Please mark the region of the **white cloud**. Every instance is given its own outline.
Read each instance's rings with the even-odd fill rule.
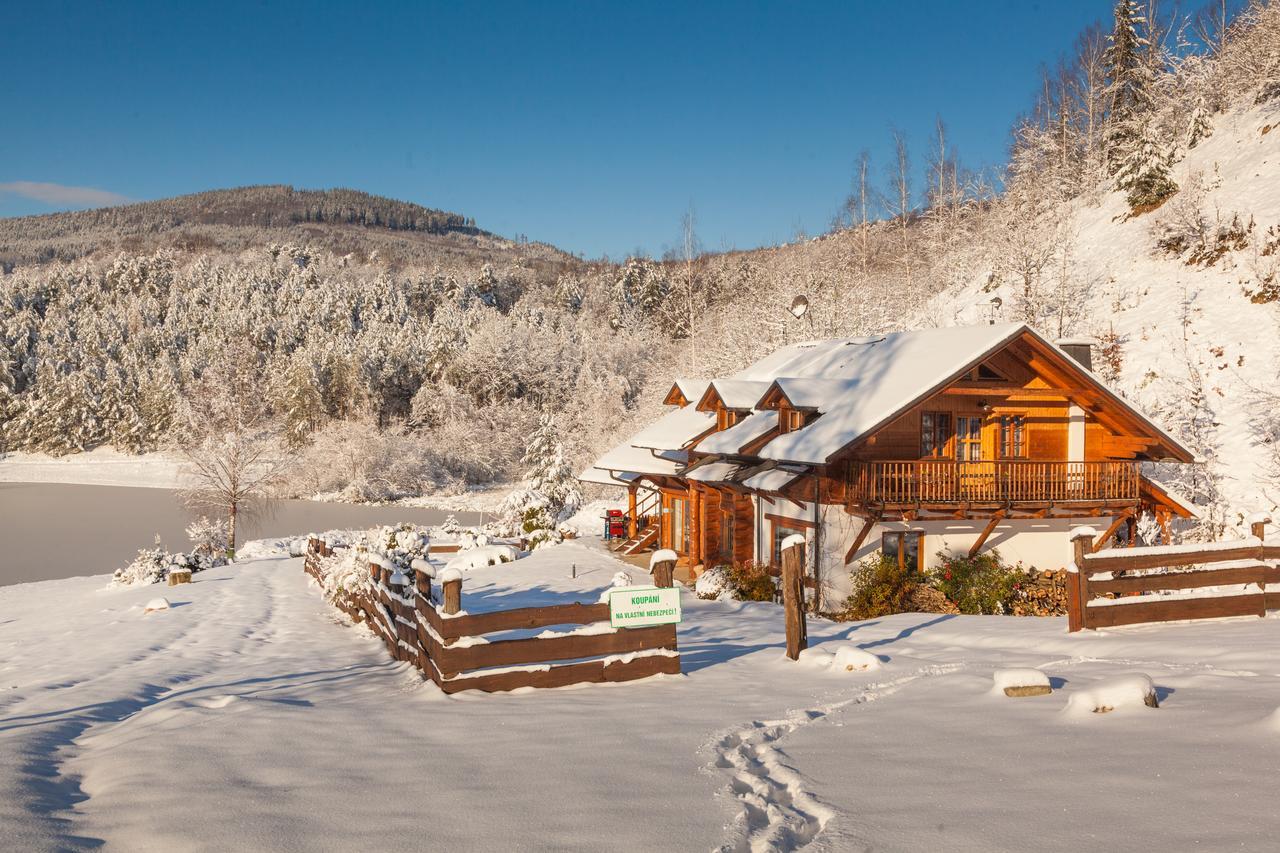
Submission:
[[[131,199],[121,194],[96,188],[71,186],[48,182],[17,181],[0,184],[0,194],[9,193],[57,207],[98,207],[128,203]]]

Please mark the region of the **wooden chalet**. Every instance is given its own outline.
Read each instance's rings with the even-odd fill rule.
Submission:
[[[1130,541],[1137,516],[1148,511],[1167,528],[1170,518],[1189,515],[1192,509],[1142,472],[1143,462],[1191,463],[1193,453],[1091,373],[1088,342],[1053,344],[1024,325],[995,325],[915,331],[787,346],[732,377],[707,381],[676,380],[666,398],[670,413],[597,461],[581,479],[627,488],[631,526],[625,552],[671,547],[691,568],[740,561],[777,562],[779,542],[796,532],[809,538],[810,572],[832,596],[848,586],[848,565],[879,550],[894,556],[910,568],[927,569],[939,552],[975,554],[998,548],[1003,560],[1056,569],[1069,559],[1068,531],[1083,521],[1105,530],[1099,548],[1127,528]]]

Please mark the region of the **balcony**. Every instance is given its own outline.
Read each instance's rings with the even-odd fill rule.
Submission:
[[[918,460],[912,461],[857,462],[851,464],[848,500],[850,505],[912,507],[934,504],[1043,505],[1086,502],[1111,503],[1137,503],[1139,495],[1139,462],[1080,462],[1015,460],[966,462],[950,460]]]

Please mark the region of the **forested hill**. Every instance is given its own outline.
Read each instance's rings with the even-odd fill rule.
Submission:
[[[57,260],[68,261],[99,253],[152,251],[159,248],[237,250],[274,242],[304,243],[343,254],[376,252],[386,261],[396,264],[442,260],[484,262],[501,261],[516,253],[546,265],[573,263],[571,256],[544,244],[519,244],[479,229],[472,217],[348,189],[306,190],[283,185],[267,185],[209,191],[154,201],[89,210],[16,218],[0,219],[0,268]]]

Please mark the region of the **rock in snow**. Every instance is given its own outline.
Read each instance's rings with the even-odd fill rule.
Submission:
[[[1136,673],[1097,682],[1094,686],[1074,692],[1069,698],[1066,711],[1078,713],[1107,713],[1121,708],[1158,707],[1158,701],[1152,680],[1147,674]]]
[[[166,610],[170,609],[170,603],[166,598],[158,597],[147,602],[144,609],[144,614],[149,613]]]
[[[1048,676],[1040,670],[1029,668],[998,669],[993,675],[994,685],[993,692],[1002,692],[1005,696],[1014,697],[1020,697],[1050,694],[1052,689]]]

